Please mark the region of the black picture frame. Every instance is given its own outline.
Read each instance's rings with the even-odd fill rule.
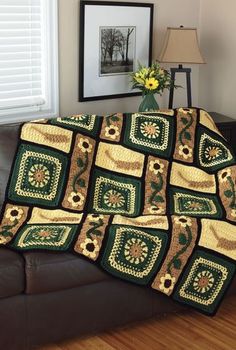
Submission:
[[[79,101],[82,102],[136,96],[141,96],[140,92],[131,89],[130,78],[127,71],[117,72],[117,70],[136,70],[138,62],[145,65],[150,65],[152,61],[153,18],[154,6],[152,3],[111,2],[111,1],[80,1],[79,55]],[[110,55],[110,67],[106,60],[106,55],[104,51],[103,41],[106,36],[110,34],[110,30],[115,30],[121,35],[122,41],[129,36],[126,46],[126,52],[128,51],[127,46],[129,48],[131,35],[136,37],[131,40],[132,48],[130,50],[133,56],[131,60],[126,55],[126,67],[122,67],[124,60],[122,52],[122,64],[117,60],[118,50]],[[116,53],[116,65],[112,65],[112,60]],[[146,17],[142,21],[138,19],[142,14]],[[112,16],[114,12],[114,25],[111,26]],[[115,91],[108,93],[109,87]],[[129,11],[132,12],[133,16],[128,16]],[[130,24],[126,25],[126,16]],[[94,51],[90,46],[93,41]],[[93,11],[96,11],[96,16],[93,15]],[[95,21],[90,21],[92,16]],[[120,49],[121,40],[118,45]],[[106,15],[109,11],[111,15]],[[93,55],[95,55],[93,63]],[[89,30],[85,26],[87,25]]]

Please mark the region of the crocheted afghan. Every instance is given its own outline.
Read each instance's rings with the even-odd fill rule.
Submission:
[[[69,251],[95,262],[112,275],[143,286],[148,286],[171,297],[175,300],[193,307],[207,314],[214,315],[235,273],[236,245],[236,160],[230,146],[220,134],[210,116],[204,110],[180,108],[176,110],[165,110],[151,113],[115,114],[107,116],[79,115],[48,120],[40,120],[23,124],[20,131],[20,139],[6,193],[6,198],[1,214],[0,243],[18,251],[40,250]]]

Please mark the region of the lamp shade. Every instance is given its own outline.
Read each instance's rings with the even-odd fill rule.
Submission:
[[[197,28],[188,28],[182,27],[176,28],[172,28],[168,27],[163,48],[161,53],[159,57],[159,62],[172,63],[182,63],[197,64],[201,64],[205,63],[205,62],[201,54],[198,42],[197,32]]]

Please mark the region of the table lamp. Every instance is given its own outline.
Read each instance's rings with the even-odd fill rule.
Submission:
[[[187,95],[187,99],[188,107],[192,107],[191,86],[191,68],[183,68],[183,64],[204,64],[205,62],[201,54],[198,42],[197,32],[197,28],[186,28],[182,26],[177,28],[168,27],[163,48],[158,60],[163,63],[177,63],[179,64],[178,68],[171,68],[171,77],[174,82],[176,73],[186,73]],[[173,108],[174,86],[170,87],[169,104],[169,108]]]

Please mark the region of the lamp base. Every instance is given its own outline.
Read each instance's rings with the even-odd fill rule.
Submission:
[[[171,78],[174,83],[175,81],[175,77],[176,73],[185,73],[186,75],[187,94],[187,102],[188,106],[186,107],[191,107],[192,105],[191,86],[191,68],[183,68],[182,64],[180,64],[178,68],[170,68],[171,74]],[[172,109],[173,107],[174,90],[174,86],[173,85],[170,89],[169,100],[169,109]]]

